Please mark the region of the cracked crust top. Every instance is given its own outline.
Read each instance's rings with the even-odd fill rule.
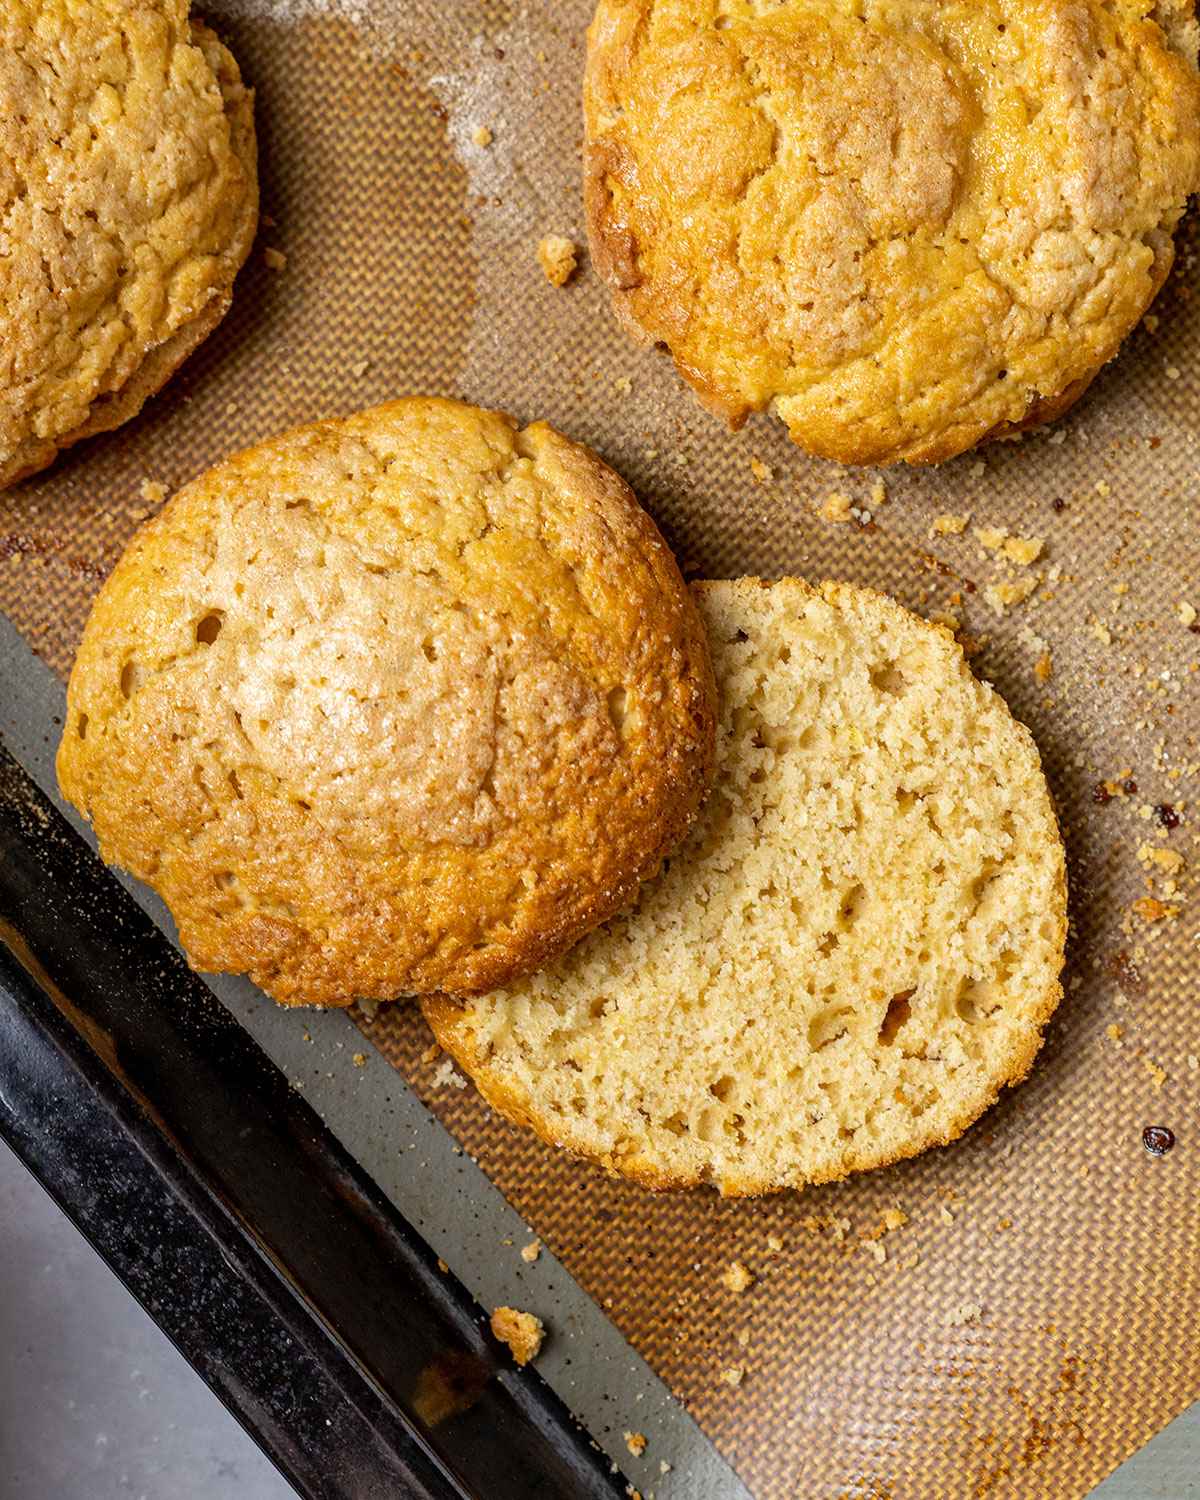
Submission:
[[[714,704],[710,660],[701,621],[663,539],[624,483],[593,454],[540,422],[520,431],[508,417],[447,401],[411,399],[294,431],[233,457],[187,486],[135,537],[95,602],[72,674],[58,771],[63,793],[93,821],[103,855],[156,887],[171,909],[190,960],[200,969],[245,972],[280,1002],[338,1004],[438,989],[467,994],[508,982],[556,955],[628,901],[690,825],[707,783],[713,750]]]
[[[8,0],[0,9],[0,488],[47,466],[62,447],[130,419],[219,321],[229,306],[234,279],[254,240],[258,205],[252,93],[242,85],[236,62],[209,29],[189,22],[187,0],[73,0]]]
[[[898,1160],[955,1137],[1030,1067],[1058,999],[1067,925],[1065,856],[1036,747],[993,690],[973,677],[953,636],[876,593],[843,585],[747,579],[696,586],[713,653],[720,703],[714,788],[685,843],[638,900],[550,967],[515,986],[463,1001],[432,995],[421,1002],[437,1038],[498,1110],[552,1142],[655,1189],[712,1183],[729,1196],[796,1188]]]
[[[1172,233],[1200,178],[1200,81],[1192,0],[605,0],[591,25],[585,90],[587,213],[594,261],[610,285],[621,320],[639,340],[664,343],[703,402],[737,427],[750,411],[773,407],[802,447],[847,463],[940,462],[991,436],[1058,415],[1078,396],[1146,310],[1173,261]]]

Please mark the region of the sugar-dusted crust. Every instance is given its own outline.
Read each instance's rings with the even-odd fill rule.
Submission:
[[[257,227],[258,193],[252,92],[243,86],[235,60],[207,26],[188,22],[186,2],[159,0],[123,15],[96,0],[70,11],[63,4],[19,0],[0,20],[0,233],[10,238],[15,252],[0,259],[0,488],[46,468],[62,448],[130,420],[220,321],[230,305],[234,280],[251,247]],[[56,48],[53,72],[45,52],[49,42]]]
[[[697,611],[665,543],[626,485],[592,453],[539,422],[520,431],[510,418],[453,402],[413,398],[291,432],[233,457],[187,486],[137,534],[95,602],[72,674],[58,769],[63,793],[93,820],[103,855],[156,887],[173,912],[187,955],[199,969],[245,972],[280,1002],[334,1004],[441,989],[467,994],[505,983],[555,956],[628,901],[692,822],[710,775],[715,727],[711,663]]]
[[[751,411],[772,408],[808,451],[848,463],[939,462],[987,439],[1060,416],[1118,349],[1160,288],[1173,261],[1172,235],[1190,194],[1200,188],[1200,90],[1192,0],[1169,0],[1147,17],[1141,0],[983,0],[973,6],[922,0],[869,0],[861,7],[797,0],[601,0],[590,31],[585,90],[585,201],[593,261],[610,287],[619,320],[640,342],[665,345],[702,402],[737,428]]]
[[[714,1183],[724,1195],[743,1196],[834,1180],[951,1142],[1030,1069],[1060,992],[1067,917],[1066,862],[1034,742],[990,689],[973,678],[953,638],[876,593],[841,585],[743,581],[696,586],[712,639],[721,705],[716,776],[708,804],[665,874],[643,888],[637,903],[547,970],[504,992],[461,1001],[437,994],[421,1001],[436,1038],[498,1111],[549,1141],[655,1190]],[[832,643],[809,659],[813,640]]]

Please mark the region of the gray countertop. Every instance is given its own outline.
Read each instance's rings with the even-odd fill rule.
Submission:
[[[13,1154],[0,1141],[0,1500],[295,1500],[295,1494]]]

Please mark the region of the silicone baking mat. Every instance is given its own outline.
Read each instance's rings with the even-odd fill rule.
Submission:
[[[733,436],[697,408],[664,357],[629,347],[586,260],[566,288],[551,288],[535,260],[540,237],[559,232],[581,244],[579,87],[589,0],[516,5],[368,0],[220,0],[205,9],[257,89],[265,225],[227,321],[133,425],[75,448],[44,476],[0,496],[0,605],[44,659],[65,676],[92,594],[154,498],[232,450],[296,423],[415,391],[451,394],[551,422],[594,446],[638,489],[691,575],[828,575],[887,590],[913,609],[959,620],[977,672],[994,682],[1036,735],[1063,818],[1073,889],[1068,991],[1032,1077],[953,1147],[840,1185],[758,1202],[724,1203],[708,1192],[658,1198],[609,1180],[497,1120],[436,1056],[412,1007],[384,1007],[363,1026],[681,1400],[761,1500],[833,1497],[1079,1496],[1200,1394],[1200,962],[1197,944],[1200,790],[1200,544],[1197,540],[1200,282],[1191,227],[1182,234],[1180,263],[1150,318],[1072,416],[1054,429],[922,472],[854,473],[804,458],[765,417]],[[1150,1125],[1173,1129],[1176,1147],[1157,1159],[1141,1143]],[[1005,554],[1005,538],[1040,539],[1040,556],[1027,565]],[[756,1276],[740,1295],[722,1281],[735,1258]]]

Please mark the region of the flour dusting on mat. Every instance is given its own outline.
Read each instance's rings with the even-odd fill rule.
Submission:
[[[377,7],[376,0],[220,0],[205,9],[207,15],[218,27],[225,16],[292,23],[318,15],[335,16],[359,25],[367,22]]]

